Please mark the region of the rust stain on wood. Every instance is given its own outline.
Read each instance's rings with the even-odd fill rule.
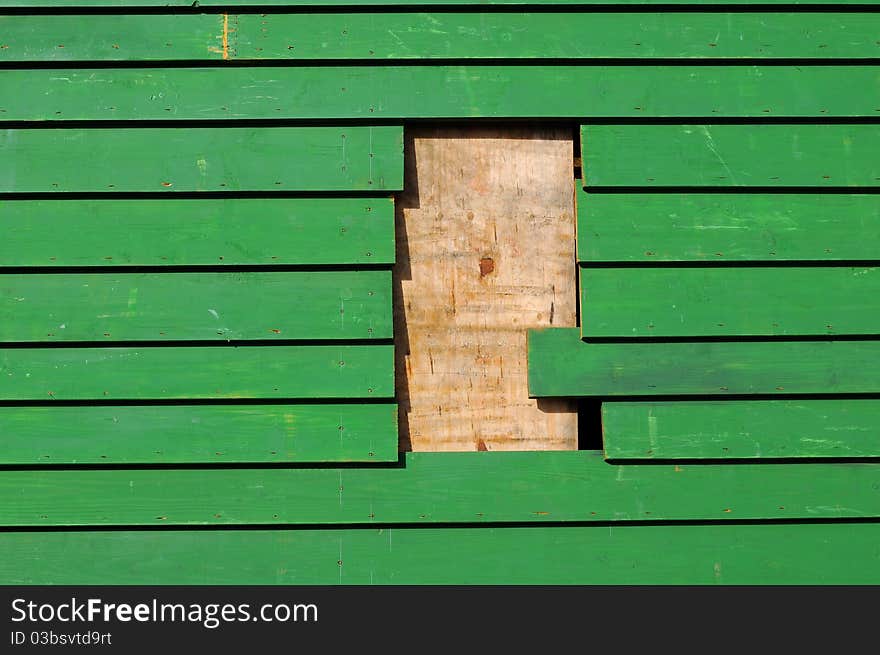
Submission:
[[[529,327],[576,325],[576,285],[572,131],[511,126],[478,128],[421,127],[407,131],[406,188],[397,201],[397,265],[395,271],[395,325],[401,444],[403,451],[556,450],[577,449],[577,412],[572,400],[535,400],[528,398],[526,333]]]

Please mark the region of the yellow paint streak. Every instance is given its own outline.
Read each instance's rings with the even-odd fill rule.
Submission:
[[[229,57],[229,25],[228,14],[224,12],[223,17],[222,44],[222,58],[227,61]]]

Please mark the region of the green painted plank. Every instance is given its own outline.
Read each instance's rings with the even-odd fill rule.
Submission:
[[[880,196],[867,194],[657,194],[589,194],[578,183],[578,257],[581,262],[598,262],[740,260],[746,261],[877,260],[880,256],[875,244],[880,242]]]
[[[19,400],[262,398],[391,398],[394,394],[393,345],[347,346],[218,346],[103,348],[0,348],[0,399]]]
[[[1,465],[254,463],[280,463],[397,461],[397,406],[392,404],[373,404],[261,405],[225,405],[0,407]]]
[[[731,401],[711,402],[695,401],[630,403],[614,402],[601,404],[605,454],[608,459],[646,459],[809,458],[827,457],[880,458],[880,400],[787,400],[783,401]]]
[[[127,341],[286,339],[353,339],[392,338],[391,271],[361,271],[221,273],[10,274],[0,275],[0,342]]]
[[[229,23],[229,19],[220,14],[110,15],[85,15],[22,15],[0,16],[0,62],[116,60],[206,60],[223,58],[223,25]]]
[[[880,335],[880,267],[785,267],[771,266],[749,267],[651,267],[591,268],[581,266],[580,273],[582,337],[587,338],[745,336]]]
[[[0,526],[271,525],[538,522],[596,522],[875,518],[880,517],[880,465],[861,463],[666,465],[656,463],[613,465],[606,462],[601,451],[554,452],[407,453],[404,467],[74,470],[34,469],[0,471],[0,498],[15,498],[17,502],[0,504]]]
[[[859,585],[880,583],[880,525],[875,523],[805,524],[588,526],[479,528],[393,528],[379,529],[217,530],[0,532],[0,584],[98,584],[197,585],[224,584],[250,585],[405,584],[599,584],[608,585],[631,584],[846,584]]]
[[[821,124],[793,125],[765,124],[725,125],[587,125],[581,127],[583,163],[587,186],[644,186],[648,187],[679,186],[710,186],[805,187],[880,186],[880,125],[870,124],[833,125]]]
[[[118,200],[111,198],[96,200],[0,200],[0,226],[4,236],[0,243],[0,267],[63,266],[175,266],[373,264],[392,264],[395,259],[393,198],[307,198],[181,199],[173,197]]]
[[[290,60],[458,58],[462,59],[621,58],[871,58],[880,55],[876,34],[880,29],[880,17],[864,13],[700,13],[588,12],[572,11],[564,13],[493,12],[489,13],[394,13],[220,14],[0,16],[0,62],[48,61],[278,59]]]
[[[275,127],[187,128],[39,129],[8,129],[0,133],[0,192],[76,192],[235,191],[325,191],[402,189],[402,127]]]
[[[842,341],[686,342],[586,343],[581,341],[579,328],[553,328],[528,331],[529,392],[532,397],[576,396],[790,394],[845,393],[880,393],[880,377],[877,372],[880,361],[880,341]]]
[[[245,14],[228,18],[229,58],[327,59],[332,58],[390,59],[443,57],[468,59],[489,58],[693,57],[876,57],[880,52],[876,36],[880,29],[880,18],[864,13],[837,14],[747,13],[727,14],[635,13],[420,13],[267,15]]]
[[[880,69],[868,65],[808,66],[713,65],[709,66],[610,66],[596,65],[444,66],[235,67],[115,69],[6,70],[0,78],[0,117],[4,120],[39,121],[137,119],[345,119],[486,118],[731,117],[877,117],[880,110]]]

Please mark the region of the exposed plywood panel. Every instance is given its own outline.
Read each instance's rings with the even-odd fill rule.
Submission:
[[[528,398],[526,329],[536,326],[576,326],[576,286],[572,131],[564,128],[543,129],[506,126],[470,128],[422,128],[407,130],[406,187],[397,204],[397,267],[395,271],[395,316],[397,389],[402,449],[419,451],[484,450],[560,450],[577,448],[577,412],[570,400]]]

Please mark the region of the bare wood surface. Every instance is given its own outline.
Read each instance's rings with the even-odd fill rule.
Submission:
[[[564,128],[545,129],[505,126],[468,128],[424,127],[406,130],[406,187],[397,204],[397,266],[395,272],[395,329],[397,348],[397,391],[400,407],[401,449],[417,451],[556,450],[577,449],[577,412],[572,401],[528,398],[526,332],[533,326],[576,326],[576,286],[572,132]]]

